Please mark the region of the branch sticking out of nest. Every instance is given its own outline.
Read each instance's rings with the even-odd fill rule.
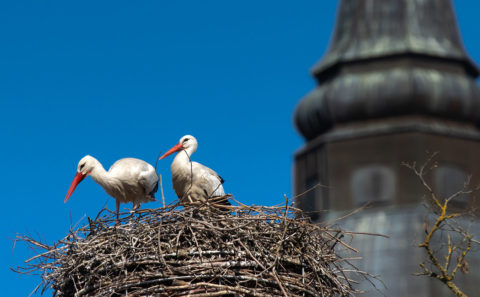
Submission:
[[[26,266],[19,268],[19,272],[28,273],[36,272],[41,274],[42,282],[39,286],[43,293],[48,287],[54,290],[54,296],[144,296],[148,295],[163,296],[222,296],[226,295],[245,296],[350,296],[355,293],[350,280],[343,271],[348,262],[337,253],[337,248],[345,249],[349,246],[340,244],[343,233],[313,224],[307,218],[299,216],[299,210],[291,207],[287,201],[286,205],[275,207],[251,206],[229,206],[221,210],[211,206],[171,207],[138,211],[135,215],[122,218],[120,226],[112,226],[115,220],[113,213],[102,213],[94,220],[89,219],[89,224],[78,229],[71,230],[69,235],[52,245],[45,245],[27,236],[18,236],[16,240],[25,242],[42,252],[26,261]],[[352,266],[347,269],[365,275]]]

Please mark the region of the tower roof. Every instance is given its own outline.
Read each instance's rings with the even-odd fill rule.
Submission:
[[[336,26],[329,49],[323,59],[313,67],[313,74],[318,83],[317,87],[300,101],[295,114],[295,118],[298,129],[307,139],[311,139],[327,131],[336,124],[360,120],[410,114],[421,114],[463,121],[480,123],[480,90],[474,80],[479,74],[479,70],[464,50],[455,19],[452,2],[448,0],[341,0]]]

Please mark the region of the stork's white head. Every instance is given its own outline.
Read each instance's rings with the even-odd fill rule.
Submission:
[[[87,155],[81,159],[78,164],[77,168],[77,172],[72,182],[64,201],[66,203],[70,197],[73,193],[78,184],[86,177],[90,174],[92,170],[96,167],[99,162],[96,159],[89,155]]]
[[[89,173],[95,168],[98,163],[98,160],[89,155],[87,155],[81,159],[78,164],[77,171],[77,173],[81,173],[83,175],[88,176]]]
[[[198,143],[195,137],[194,137],[190,135],[184,135],[179,141],[179,145],[180,143],[183,149],[191,151],[191,153],[195,152],[198,147]]]
[[[196,150],[198,146],[198,142],[197,142],[196,138],[190,135],[185,135],[180,139],[178,143],[163,155],[159,158],[162,159],[172,154],[181,150],[185,150],[187,151],[189,155],[193,154]]]

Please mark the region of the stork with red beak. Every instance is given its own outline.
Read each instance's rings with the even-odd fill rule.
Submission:
[[[159,158],[162,159],[178,151],[171,165],[172,179],[173,187],[180,201],[184,205],[190,203],[201,202],[205,202],[210,198],[226,196],[222,185],[224,181],[215,171],[201,164],[191,161],[192,154],[197,150],[198,144],[196,138],[190,135],[185,135],[180,139],[179,143],[174,146]],[[229,204],[227,200],[221,202]]]
[[[78,165],[77,172],[69,189],[64,201],[66,203],[73,193],[78,184],[87,176],[91,176],[94,181],[103,187],[107,194],[115,198],[116,202],[116,220],[118,221],[120,203],[124,203],[133,202],[133,211],[138,208],[142,202],[156,201],[154,195],[157,191],[159,178],[154,168],[149,164],[139,159],[133,158],[126,158],[116,161],[107,172],[99,161],[91,156],[87,155],[81,159]]]

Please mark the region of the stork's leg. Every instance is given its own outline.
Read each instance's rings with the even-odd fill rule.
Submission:
[[[132,208],[132,212],[134,212],[139,208],[140,204],[138,202],[138,204],[134,202],[131,204],[133,204]]]
[[[116,225],[120,224],[119,223],[119,213],[120,201],[118,200],[116,200]]]

